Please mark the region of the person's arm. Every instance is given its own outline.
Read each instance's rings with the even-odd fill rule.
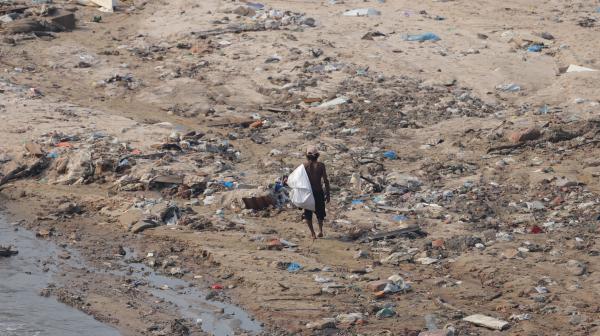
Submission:
[[[322,165],[323,173],[323,179],[325,186],[325,198],[327,203],[331,202],[330,201],[330,185],[327,174],[326,169],[324,164]]]

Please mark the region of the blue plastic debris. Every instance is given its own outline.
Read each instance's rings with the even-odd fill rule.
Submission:
[[[540,112],[538,113],[544,114],[548,114],[550,111],[549,107],[547,106],[549,105],[545,105],[541,107],[540,107],[538,111]]]
[[[441,38],[435,34],[430,32],[426,33],[413,35],[406,35],[404,38],[405,41],[416,41],[420,42],[429,41],[437,41],[441,40]]]
[[[279,192],[283,187],[283,184],[280,182],[276,182],[274,186],[274,190],[275,192]]]
[[[46,157],[51,159],[55,159],[59,157],[58,153],[54,151],[49,153],[48,153]]]
[[[398,222],[406,221],[408,218],[407,216],[403,215],[395,215],[391,218],[395,221]]]
[[[542,51],[542,50],[544,46],[539,44],[531,44],[527,49],[528,52],[538,52]]]
[[[296,272],[302,269],[302,266],[299,264],[295,262],[291,262],[293,263],[290,263],[287,269],[288,272]]]
[[[229,181],[224,181],[226,182],[222,182],[222,185],[229,189],[235,188],[234,187],[234,183]]]
[[[359,205],[364,204],[364,201],[362,200],[352,200],[352,205]]]
[[[388,151],[384,152],[383,156],[388,159],[393,160],[399,159],[395,151],[391,150]]]

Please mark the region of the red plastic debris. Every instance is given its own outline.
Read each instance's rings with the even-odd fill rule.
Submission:
[[[138,149],[133,149],[131,152],[131,154],[136,155],[138,155],[142,154],[142,151]]]
[[[73,147],[72,146],[69,142],[63,141],[64,142],[60,142],[56,144],[56,147],[67,148]]]
[[[543,233],[543,229],[536,225],[532,226],[534,227],[531,227],[530,231],[532,234],[536,234]]]
[[[212,289],[217,290],[222,290],[223,288],[223,286],[219,284],[215,284],[211,286]]]

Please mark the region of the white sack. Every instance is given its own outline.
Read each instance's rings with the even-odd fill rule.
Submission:
[[[289,175],[287,184],[292,188],[290,195],[290,199],[294,205],[298,207],[306,210],[315,211],[315,200],[312,191],[311,185],[306,171],[304,165],[300,165]]]

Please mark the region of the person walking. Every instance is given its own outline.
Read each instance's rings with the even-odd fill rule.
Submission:
[[[330,203],[330,186],[326,170],[324,163],[318,161],[320,155],[317,148],[314,146],[308,146],[306,154],[306,161],[304,164],[305,169],[309,178],[313,195],[315,200],[315,214],[318,222],[319,230],[318,237],[323,237],[323,225],[326,215],[326,210],[325,203]],[[303,217],[309,228],[313,239],[317,238],[313,225],[313,211],[308,210],[304,210]],[[322,187],[324,183],[325,188]]]

